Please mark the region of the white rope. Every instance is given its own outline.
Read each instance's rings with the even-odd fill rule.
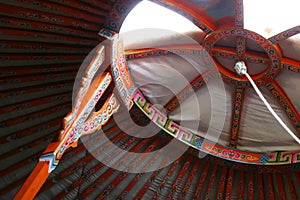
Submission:
[[[300,140],[287,126],[275,112],[267,101],[262,94],[251,77],[247,72],[243,72],[246,76],[252,85],[258,95],[264,103],[270,112],[280,124],[291,136],[292,137],[300,144]]]
[[[275,112],[267,101],[262,94],[251,77],[247,72],[247,68],[244,62],[245,61],[240,61],[236,63],[234,68],[239,75],[246,75],[246,76],[250,82],[256,92],[260,98],[266,106],[270,112],[274,117],[280,124],[289,134],[292,137],[300,144],[300,140],[287,126]]]

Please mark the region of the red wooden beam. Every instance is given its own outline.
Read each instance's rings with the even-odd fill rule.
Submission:
[[[16,140],[22,139],[22,138],[33,134],[39,131],[48,131],[48,129],[50,129],[62,122],[63,116],[56,118],[40,124],[33,126],[29,128],[25,129],[15,132],[12,133],[0,138],[0,144],[5,144],[3,143],[10,142]]]
[[[38,42],[55,43],[76,45],[94,47],[100,42],[96,40],[94,39],[96,38],[90,38],[80,37],[80,35],[66,35],[60,34],[56,32],[52,32],[46,31],[47,32],[42,32],[37,28],[36,30],[28,29],[20,29],[2,28],[1,30],[2,34],[6,36],[3,40],[10,40],[25,41]]]
[[[58,14],[67,15],[70,17],[79,18],[83,19],[84,20],[93,21],[98,22],[97,21],[96,19],[93,20],[93,17],[100,16],[107,16],[110,6],[104,3],[98,2],[94,2],[94,5],[88,5],[79,1],[66,0],[62,1],[52,0],[47,2],[42,0],[30,1],[28,1],[16,0],[23,3],[21,5],[24,7],[28,7],[35,10],[40,10],[46,12]],[[94,6],[98,4],[98,6],[101,5],[104,7],[98,8]],[[7,2],[4,2],[9,4],[8,0]]]
[[[61,72],[68,71],[78,71],[79,67],[80,67],[80,63],[78,61],[78,64],[67,64],[47,65],[34,66],[24,67],[26,66],[19,68],[21,67],[5,67],[1,68],[0,77],[6,77],[23,76],[35,74],[37,75],[41,74],[45,74]],[[35,42],[30,42],[30,44],[34,43]],[[80,47],[79,45],[79,48],[82,48],[82,46]],[[4,42],[3,40],[0,42]]]
[[[249,171],[248,174],[248,180],[247,187],[248,185],[247,189],[248,187],[247,197],[250,199],[254,199],[254,191],[255,193],[254,188],[254,176],[253,171]]]
[[[200,159],[196,158],[196,160],[192,166],[192,168],[185,184],[179,197],[178,196],[178,200],[182,200],[186,199],[186,196],[192,186],[192,183],[196,176],[196,174],[200,167],[201,161]]]
[[[202,51],[202,50],[201,46],[197,45],[181,45],[179,46],[169,46],[153,48],[147,48],[131,50],[125,52],[126,58],[127,60],[131,60],[136,59],[143,58],[151,56],[157,56],[173,54],[182,55],[191,55],[189,54],[196,55],[201,55]]]
[[[243,0],[235,0],[235,24],[236,28],[243,28],[244,26],[244,19],[243,4]]]
[[[205,181],[209,173],[208,171],[209,169],[210,163],[206,162],[202,171],[200,172],[202,172],[199,179],[196,187],[195,190],[194,194],[193,199],[200,199],[202,192],[204,192],[203,190]]]
[[[194,163],[192,162],[194,157],[195,156],[189,155],[186,161],[185,162],[177,175],[177,176],[174,180],[172,185],[167,195],[167,199],[171,199],[175,197],[174,194],[175,196],[176,190],[177,192],[180,188],[179,187],[183,181],[184,176],[190,171],[190,166]]]
[[[219,166],[218,165],[214,165],[210,172],[211,176],[210,176],[208,185],[206,191],[205,199],[212,199],[214,188],[215,184],[214,186],[215,181],[218,181],[214,179],[216,179],[217,168],[218,170]]]
[[[232,199],[233,184],[234,180],[234,169],[230,168],[228,174],[227,178],[227,182],[226,185],[223,186],[226,187],[226,191],[225,198],[228,199]]]
[[[10,114],[14,113],[27,110],[28,109],[38,107],[44,105],[48,105],[48,106],[44,108],[53,107],[50,105],[58,104],[56,103],[61,103],[61,104],[69,102],[73,95],[68,92],[65,93],[57,94],[44,97],[37,99],[27,101],[3,107],[0,107],[0,113],[6,113],[4,114],[12,113]],[[23,114],[19,114],[17,116],[21,115]]]
[[[274,188],[274,186],[272,178],[272,174],[270,173],[266,174],[267,178],[266,177],[266,182],[263,183],[267,185],[267,192],[266,190],[268,198],[269,199],[275,199]]]
[[[152,184],[153,182],[157,177],[162,170],[162,167],[161,169],[154,171],[151,176],[139,191],[135,196],[135,197],[131,199],[138,200],[142,199],[144,195]],[[160,165],[161,166],[166,166],[164,165],[168,162],[165,160],[163,160]],[[171,168],[174,164],[173,162],[173,164],[171,164],[166,168]],[[175,164],[177,164],[178,160],[174,162],[176,163]]]
[[[238,60],[243,60],[245,56],[246,50],[246,38],[242,37],[243,36],[238,36],[237,39],[237,43],[236,41],[237,45],[236,50],[238,58],[240,59]]]
[[[213,48],[212,46],[212,55],[216,57],[220,57],[230,59],[237,61],[240,58],[236,55],[236,51],[234,48],[230,48],[214,46]],[[244,58],[243,60],[250,63],[266,64],[266,65],[270,63],[270,60],[266,54],[262,53],[252,52],[249,51],[245,52]]]
[[[89,78],[93,78],[95,73],[104,60],[103,53],[104,48],[100,47],[98,53],[87,68],[85,74],[85,81],[78,92],[76,99],[77,100],[76,105],[72,112],[65,117],[63,130],[58,140],[49,144],[40,160],[35,168],[17,194],[15,198],[18,199],[32,199],[37,193],[49,175],[49,174],[55,167],[65,151],[71,147],[76,147],[78,140],[81,135],[88,134],[95,131],[95,129],[99,129],[107,122],[111,115],[117,111],[119,107],[119,103],[112,93],[105,102],[103,107],[98,111],[92,113],[91,104],[94,107],[110,83],[112,78],[109,73],[100,74],[96,75],[95,80],[91,82],[88,82]],[[75,128],[78,124],[82,127],[82,131],[78,130],[80,135],[76,136]],[[97,116],[102,117],[101,121],[96,125],[94,120]],[[103,118],[103,112],[107,112],[107,117]]]
[[[238,199],[244,199],[245,197],[244,191],[245,185],[245,171],[239,171],[239,175],[238,186]]]
[[[283,176],[283,179],[285,183],[288,183],[288,187],[290,191],[290,198],[293,200],[297,200],[296,189],[297,189],[295,185],[294,185],[292,181],[291,176],[293,176],[292,174],[288,173],[286,174],[281,175]]]
[[[38,32],[43,31],[51,33],[65,35],[92,39],[96,41],[98,37],[95,33],[100,28],[97,26],[93,27],[93,29],[89,30],[81,30],[74,26],[75,27],[70,27],[62,25],[56,24],[45,23],[37,21],[33,21],[29,19],[20,19],[3,16],[1,17],[4,21],[4,22],[3,26],[7,28],[15,28],[12,30],[18,29],[23,30],[25,29],[29,31],[36,31]]]
[[[126,172],[122,172],[117,170],[113,168],[110,168],[106,171],[94,181],[86,188],[82,192],[80,195],[81,198],[86,199],[89,195],[100,187],[103,183],[106,180],[114,174],[118,173],[117,177],[118,176],[122,174],[125,175]],[[137,139],[127,141],[124,146],[125,146],[127,151],[136,152],[145,146],[150,140],[151,139],[147,138],[146,139],[138,141]],[[125,160],[124,157],[119,160],[118,159],[118,164],[114,163],[111,164],[113,165],[119,165],[117,164],[124,165],[126,162],[126,158]],[[100,196],[97,197],[97,199],[101,199],[104,198],[105,193],[110,192],[108,189],[106,192],[104,192],[105,188],[101,193],[100,191]],[[118,151],[113,151],[115,152],[109,152],[112,157],[118,157],[120,152]],[[111,184],[118,179],[114,179],[110,184]],[[113,158],[109,157],[107,157],[107,159],[111,159]]]
[[[259,199],[265,199],[265,195],[266,191],[264,191],[264,184],[262,174],[258,173],[257,174],[258,182],[257,180],[258,186],[257,184],[258,190],[258,195]]]
[[[226,167],[222,167],[221,175],[219,181],[219,183],[217,187],[217,199],[224,199],[224,196],[226,187],[225,183],[226,184],[227,173],[228,169]]]
[[[299,136],[300,132],[300,117],[297,110],[296,109],[284,91],[278,84],[276,81],[273,81],[273,82],[266,85],[267,87],[284,110],[286,112],[287,116],[288,117],[298,133]]]
[[[125,199],[128,194],[131,190],[136,184],[140,179],[146,175],[146,173],[140,172],[142,173],[138,173],[133,179],[126,187],[122,192],[117,199]],[[147,167],[152,165],[158,162],[159,158],[161,155],[162,151],[160,151],[152,157],[144,169],[148,168]],[[160,170],[161,170],[159,166],[157,170],[152,174],[152,176],[157,175]],[[149,184],[150,186],[150,181],[147,183],[146,183],[143,189],[144,190]],[[164,162],[165,162],[164,160],[161,164],[164,166]],[[139,194],[142,194],[141,189]],[[149,179],[152,180],[152,178]]]
[[[284,184],[287,184],[285,183],[287,182],[283,183],[282,175],[278,173],[276,174],[275,174],[277,182],[278,190],[279,195],[280,199],[288,199],[285,192],[285,188]]]
[[[97,157],[97,154],[99,154],[99,148],[104,148],[106,147],[108,142],[95,149],[94,152],[92,152],[83,158],[79,160],[68,168],[63,171],[63,172],[59,174],[59,178],[62,179],[67,176],[75,172],[72,169],[77,166],[76,171],[77,169],[87,165],[90,162]],[[81,183],[94,174],[103,167],[105,166],[103,163],[99,162],[99,163],[90,169],[89,169],[85,172],[84,173],[85,176],[88,175],[86,178],[80,178],[78,179],[69,186],[71,191],[73,189],[74,189],[80,185]],[[124,134],[121,133],[110,139],[115,140],[120,140],[120,141],[126,138],[127,136],[128,135]],[[56,199],[60,199],[67,195],[69,193],[65,190],[64,190],[55,197]],[[52,182],[51,181],[52,184],[47,186],[49,187],[54,184],[56,183]],[[97,140],[96,137],[95,140]]]
[[[200,75],[190,82],[190,84],[188,85],[183,89],[176,95],[164,106],[167,110],[169,112],[173,111],[178,105],[186,99],[192,94],[193,94],[197,91],[203,86],[205,85],[209,78],[211,71],[207,71]]]
[[[125,172],[122,172],[105,188],[97,198],[97,200],[100,200],[105,198],[113,190],[111,189],[117,188],[121,181],[123,181],[129,174],[130,173],[123,171]],[[154,141],[148,144],[146,143],[143,142],[145,141],[140,142],[140,146],[139,144],[135,150],[134,148],[130,151],[135,152],[148,153],[152,151],[155,147],[159,146],[159,145],[161,142],[160,138],[156,138]],[[143,158],[142,160],[140,156],[139,158],[141,159],[136,162],[141,162],[142,162]],[[144,151],[145,148],[147,146],[146,150]],[[141,145],[145,146],[143,147],[141,147]],[[136,161],[136,160],[134,161],[135,163]],[[145,145],[142,144],[147,144]],[[139,148],[141,149],[138,149]]]
[[[284,31],[274,36],[273,36],[270,38],[268,40],[275,44],[281,41],[288,39],[288,38],[293,36],[299,33],[300,31],[300,25],[294,27]]]
[[[285,69],[289,70],[293,72],[300,73],[300,63],[299,61],[287,58],[282,58],[281,61],[281,67]]]
[[[242,88],[236,87],[235,90],[233,97],[233,103],[232,107],[233,107],[232,113],[231,130],[231,136],[229,146],[236,148],[237,146],[238,135],[239,133],[240,123],[242,110],[244,95],[244,88]]]
[[[173,163],[171,169],[170,167],[167,173],[162,179],[162,180],[159,185],[156,189],[155,193],[154,194],[151,198],[152,199],[158,199],[160,196],[163,190],[167,188],[166,183],[167,185],[174,174],[177,168],[179,168],[180,169],[183,164],[186,160],[187,158],[186,154],[184,154],[177,160]]]

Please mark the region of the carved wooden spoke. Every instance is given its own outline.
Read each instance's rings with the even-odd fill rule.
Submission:
[[[236,87],[233,98],[233,107],[232,114],[231,131],[231,135],[230,142],[229,146],[234,147],[236,148],[237,146],[238,134],[239,132],[241,115],[243,102],[244,96],[244,88]]]
[[[293,36],[299,33],[300,31],[300,25],[299,25],[284,31],[270,38],[269,37],[269,41],[270,41],[275,44],[276,43],[280,42],[280,41],[288,39],[288,38]]]
[[[291,59],[286,58],[282,58],[281,60],[281,64],[282,68],[295,72],[299,73],[300,71],[300,61],[298,61]]]
[[[169,112],[173,111],[176,107],[186,99],[192,94],[193,94],[203,86],[205,85],[209,78],[209,73],[210,75],[211,71],[206,71],[206,72],[199,76],[195,79],[188,85],[175,96],[164,106],[167,110]]]
[[[236,28],[243,28],[244,26],[244,21],[243,6],[243,0],[235,0],[235,24]]]
[[[236,46],[237,44],[236,48],[236,52],[239,59],[240,60],[242,60],[244,58],[246,50],[246,39],[244,37],[238,36],[237,39]]]
[[[243,4],[243,0],[235,0],[235,24],[236,28],[242,28],[244,27]],[[246,40],[243,36],[239,36],[237,37],[236,48],[236,52],[239,59],[240,60],[242,60],[244,57],[246,49]]]
[[[281,106],[283,108],[291,122],[294,126],[298,133],[300,134],[300,117],[296,109],[286,94],[276,81],[273,81],[273,82],[266,85],[267,87],[270,91]]]
[[[115,95],[111,93],[99,111],[95,111],[95,106],[109,86],[112,81],[112,77],[109,72],[100,73],[96,73],[105,60],[105,50],[104,46],[99,46],[94,57],[92,59],[86,68],[77,91],[76,90],[75,104],[71,111],[64,119],[63,131],[61,130],[58,141],[51,142],[47,147],[40,158],[38,163],[16,196],[17,199],[32,199],[37,193],[49,175],[56,167],[60,159],[68,148],[77,146],[78,141],[81,136],[91,133],[101,128],[118,109],[120,105]]]
[[[186,45],[184,46],[174,46],[155,48],[150,48],[131,50],[126,52],[126,60],[130,60],[142,58],[149,57],[157,56],[174,54],[181,55],[199,55],[199,57],[202,53],[202,49],[200,45],[189,45],[191,46]]]
[[[236,52],[234,48],[231,48],[221,47],[216,46],[212,48],[212,55],[215,57],[220,57],[230,59],[237,61],[239,57],[236,54]],[[244,56],[244,60],[248,63],[266,64],[266,65],[270,64],[270,60],[266,54],[254,52],[247,51]]]

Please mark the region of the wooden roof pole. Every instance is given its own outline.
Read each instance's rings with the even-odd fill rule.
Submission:
[[[33,199],[50,174],[56,167],[60,158],[61,158],[66,150],[71,147],[77,147],[78,139],[83,135],[89,134],[101,128],[118,109],[120,105],[115,95],[111,94],[106,100],[102,108],[98,112],[93,112],[94,107],[112,81],[111,74],[107,72],[95,74],[103,63],[105,58],[104,46],[99,46],[94,57],[86,68],[84,76],[81,80],[80,86],[78,89],[75,101],[75,105],[71,112],[64,118],[64,126],[58,141],[50,143],[43,153],[38,163],[18,192],[14,199]],[[95,120],[99,120],[97,124],[93,124],[93,126],[89,126],[90,124],[95,122]],[[89,106],[93,104],[93,107]]]

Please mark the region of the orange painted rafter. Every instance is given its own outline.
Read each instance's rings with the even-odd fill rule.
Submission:
[[[207,34],[211,33],[212,31],[216,30],[216,21],[210,16],[205,12],[205,10],[198,7],[194,4],[187,1],[169,0],[163,0],[165,1],[159,0],[150,0],[155,3],[159,4],[176,12],[191,18],[190,20],[197,26]]]
[[[248,173],[247,188],[248,192],[247,193],[247,197],[250,199],[255,199],[254,194],[254,190],[255,192],[254,187],[254,172],[252,171],[248,171],[250,172],[246,172]]]
[[[243,5],[243,0],[235,0],[235,24],[236,28],[243,28],[244,26],[244,20]]]
[[[240,59],[239,58],[236,54],[236,50],[233,48],[229,48],[223,47],[216,46],[212,47],[213,56],[226,58],[236,60]],[[263,53],[251,52],[247,51],[246,53],[245,51],[245,55],[243,60],[250,63],[256,63],[269,64],[270,62],[270,60],[267,55]]]
[[[282,58],[281,61],[281,67],[288,70],[295,72],[300,73],[300,61],[293,60],[293,59],[286,58]]]
[[[199,50],[199,45],[171,45],[167,46],[155,47],[149,48],[145,48],[129,50],[126,50],[125,53],[126,56],[129,55],[137,53],[141,53],[150,51],[161,50],[167,50],[180,49],[195,50]]]
[[[230,168],[228,172],[226,185],[223,186],[226,188],[225,194],[225,198],[223,199],[232,199],[232,194],[233,196],[232,190],[233,190],[234,174],[234,169]]]
[[[273,36],[270,38],[268,40],[275,44],[281,41],[288,39],[288,38],[293,36],[299,33],[300,33],[300,25],[294,27],[284,31],[274,36]]]
[[[243,171],[239,171],[238,187],[238,199],[243,199],[244,195],[245,179],[245,172]]]
[[[126,51],[125,54],[127,60],[131,60],[135,59],[142,58],[150,56],[156,56],[172,54],[201,54],[202,49],[201,46],[197,45],[173,45],[175,46],[170,46],[151,48],[147,48],[131,50]]]
[[[175,96],[164,106],[167,110],[169,112],[173,111],[178,105],[186,99],[192,94],[193,94],[203,86],[205,85],[209,78],[209,76],[211,73],[210,69],[194,79],[195,80],[191,81],[189,85],[188,85],[183,89]]]
[[[239,60],[243,60],[244,57],[246,52],[246,39],[244,37],[238,36],[237,39],[237,45],[236,49],[237,55],[239,59]]]
[[[50,173],[49,169],[51,169],[58,164],[58,160],[55,152],[58,152],[58,150],[61,150],[61,146],[65,144],[66,138],[69,142],[71,138],[72,140],[71,134],[67,134],[59,141],[50,143],[49,145],[43,153],[44,157],[42,156],[40,160],[23,185],[16,195],[15,199],[33,199],[48,177]],[[117,112],[118,108],[119,108],[119,104],[113,94],[111,94],[104,104],[104,105],[99,111],[92,113],[88,120],[83,125],[84,129],[89,125],[89,130],[84,130],[82,130],[86,132],[82,134],[89,134],[95,129],[100,129],[106,123],[113,113]],[[90,123],[94,123],[97,116],[104,115],[108,117],[96,126],[92,128]],[[72,141],[68,147],[75,147]],[[67,131],[73,133],[68,130],[72,130],[74,127],[70,126]]]
[[[23,199],[21,200],[33,199],[38,192],[39,190],[46,180],[48,178],[49,174],[48,172],[49,164],[48,162],[38,162],[34,169],[29,176],[26,181],[18,192],[14,199],[18,200]]]
[[[238,135],[239,131],[240,125],[241,116],[244,97],[244,88],[238,87],[236,87],[234,93],[235,93],[233,96],[233,108],[232,112],[231,131],[231,136],[229,146],[236,148],[237,146]]]
[[[83,135],[89,134],[101,128],[108,120],[119,108],[119,103],[114,94],[112,94],[108,97],[100,110],[96,112],[94,109],[97,103],[107,89],[112,81],[112,78],[109,72],[100,73],[96,73],[105,60],[105,50],[104,46],[99,46],[96,51],[90,62],[86,67],[83,75],[80,80],[74,105],[71,112],[64,118],[63,125],[63,130],[61,131],[57,141],[50,143],[44,151],[37,165],[17,194],[15,198],[18,199],[33,199],[51,172],[51,171],[55,169],[62,156],[68,148],[77,146],[79,138]]]
[[[282,107],[286,113],[291,122],[294,126],[298,133],[299,136],[300,134],[300,117],[297,110],[296,109],[293,104],[288,97],[284,91],[275,80],[271,83],[266,85],[267,87],[273,95],[274,97]]]

